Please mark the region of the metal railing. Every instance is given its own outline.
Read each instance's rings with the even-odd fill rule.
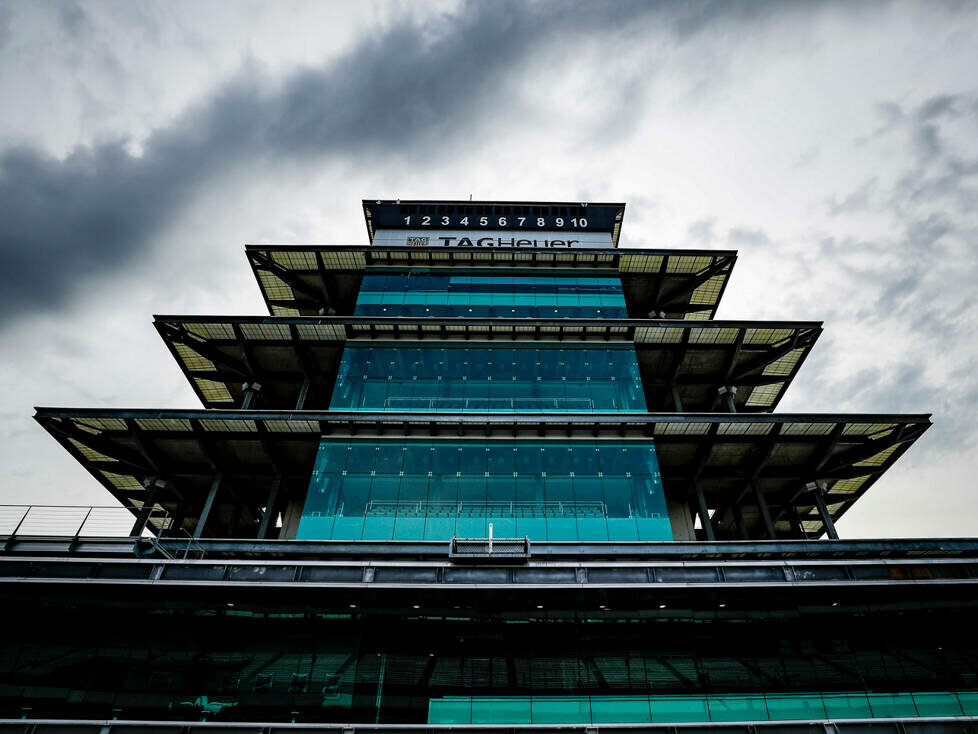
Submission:
[[[144,508],[140,506],[26,505],[0,505],[0,536],[117,537],[131,537],[137,516]],[[160,506],[149,508],[144,534],[159,535],[171,529],[172,519],[166,509]]]
[[[489,538],[460,538],[453,536],[450,544],[449,557],[453,562],[465,560],[470,561],[491,561],[495,560],[526,561],[530,558],[530,542],[528,536],[521,538],[496,538],[493,534],[493,524],[489,523]]]

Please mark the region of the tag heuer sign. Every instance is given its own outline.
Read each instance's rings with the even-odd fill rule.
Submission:
[[[407,246],[416,247],[421,247],[428,246],[429,242],[429,236],[408,236],[406,239]]]

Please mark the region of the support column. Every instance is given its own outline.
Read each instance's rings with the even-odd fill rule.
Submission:
[[[670,388],[674,404],[675,412],[684,412],[683,404],[680,396],[678,390],[674,384],[669,386]]]
[[[199,517],[193,535],[194,538],[200,538],[204,531],[217,494],[222,483],[222,475],[217,474],[212,481],[210,489]]]
[[[767,503],[755,479],[751,479],[750,483],[767,533],[770,540],[776,540],[776,534]]]
[[[694,487],[696,495],[701,523],[709,541],[715,541],[716,538],[707,506],[704,493],[698,481],[694,481]]]
[[[246,410],[252,407],[256,398],[261,390],[261,383],[253,382],[242,384],[242,389],[244,394],[241,406],[241,410]]]
[[[731,512],[733,516],[738,533],[742,540],[749,540],[749,534],[745,525],[741,509],[739,504],[735,503],[731,506]]]
[[[276,507],[278,503],[278,498],[282,482],[281,478],[276,478],[272,485],[261,522],[257,534],[257,539],[264,539],[268,537],[268,533],[277,514]]]
[[[310,378],[305,377],[302,384],[295,408],[297,410],[303,410],[307,399],[311,383]]]
[[[722,402],[730,413],[737,413],[734,397],[735,398],[738,389],[734,386],[724,386],[717,389]]]
[[[130,537],[137,537],[141,536],[148,522],[160,491],[166,485],[165,481],[155,478],[150,480],[147,480],[143,483],[147,490],[144,503],[137,515],[136,520],[130,533]]]
[[[839,539],[834,523],[829,512],[825,501],[823,488],[820,482],[816,481],[808,485],[814,497],[816,505],[829,538],[835,540]]]

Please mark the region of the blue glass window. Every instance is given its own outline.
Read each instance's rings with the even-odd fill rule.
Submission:
[[[528,537],[537,541],[673,540],[654,448],[651,444],[579,442],[440,442],[435,444],[376,441],[340,442],[322,439],[297,535],[301,539],[388,540],[447,540],[453,537],[485,537],[492,522],[494,537]],[[647,473],[634,475],[632,467],[641,462]]]
[[[634,348],[628,345],[604,345],[599,348],[463,346],[383,346],[348,346],[344,351],[330,405],[330,409],[379,411],[604,412],[643,412],[647,410]]]
[[[449,275],[433,275],[422,271],[399,275],[369,274],[363,278],[354,315],[367,316],[497,317],[538,318],[628,318],[620,279],[612,277],[568,277]]]

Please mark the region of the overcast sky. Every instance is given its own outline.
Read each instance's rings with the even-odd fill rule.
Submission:
[[[740,257],[717,316],[723,319],[823,319],[825,332],[778,410],[786,412],[933,412],[935,425],[839,523],[842,537],[977,535],[978,379],[978,2],[454,2],[57,2],[0,0],[0,492],[0,502],[107,503],[107,494],[32,419],[33,406],[195,408],[194,396],[150,323],[153,313],[261,314],[264,307],[243,253],[244,243],[364,244],[367,239],[358,200],[365,197],[627,201],[621,247],[736,248]]]

